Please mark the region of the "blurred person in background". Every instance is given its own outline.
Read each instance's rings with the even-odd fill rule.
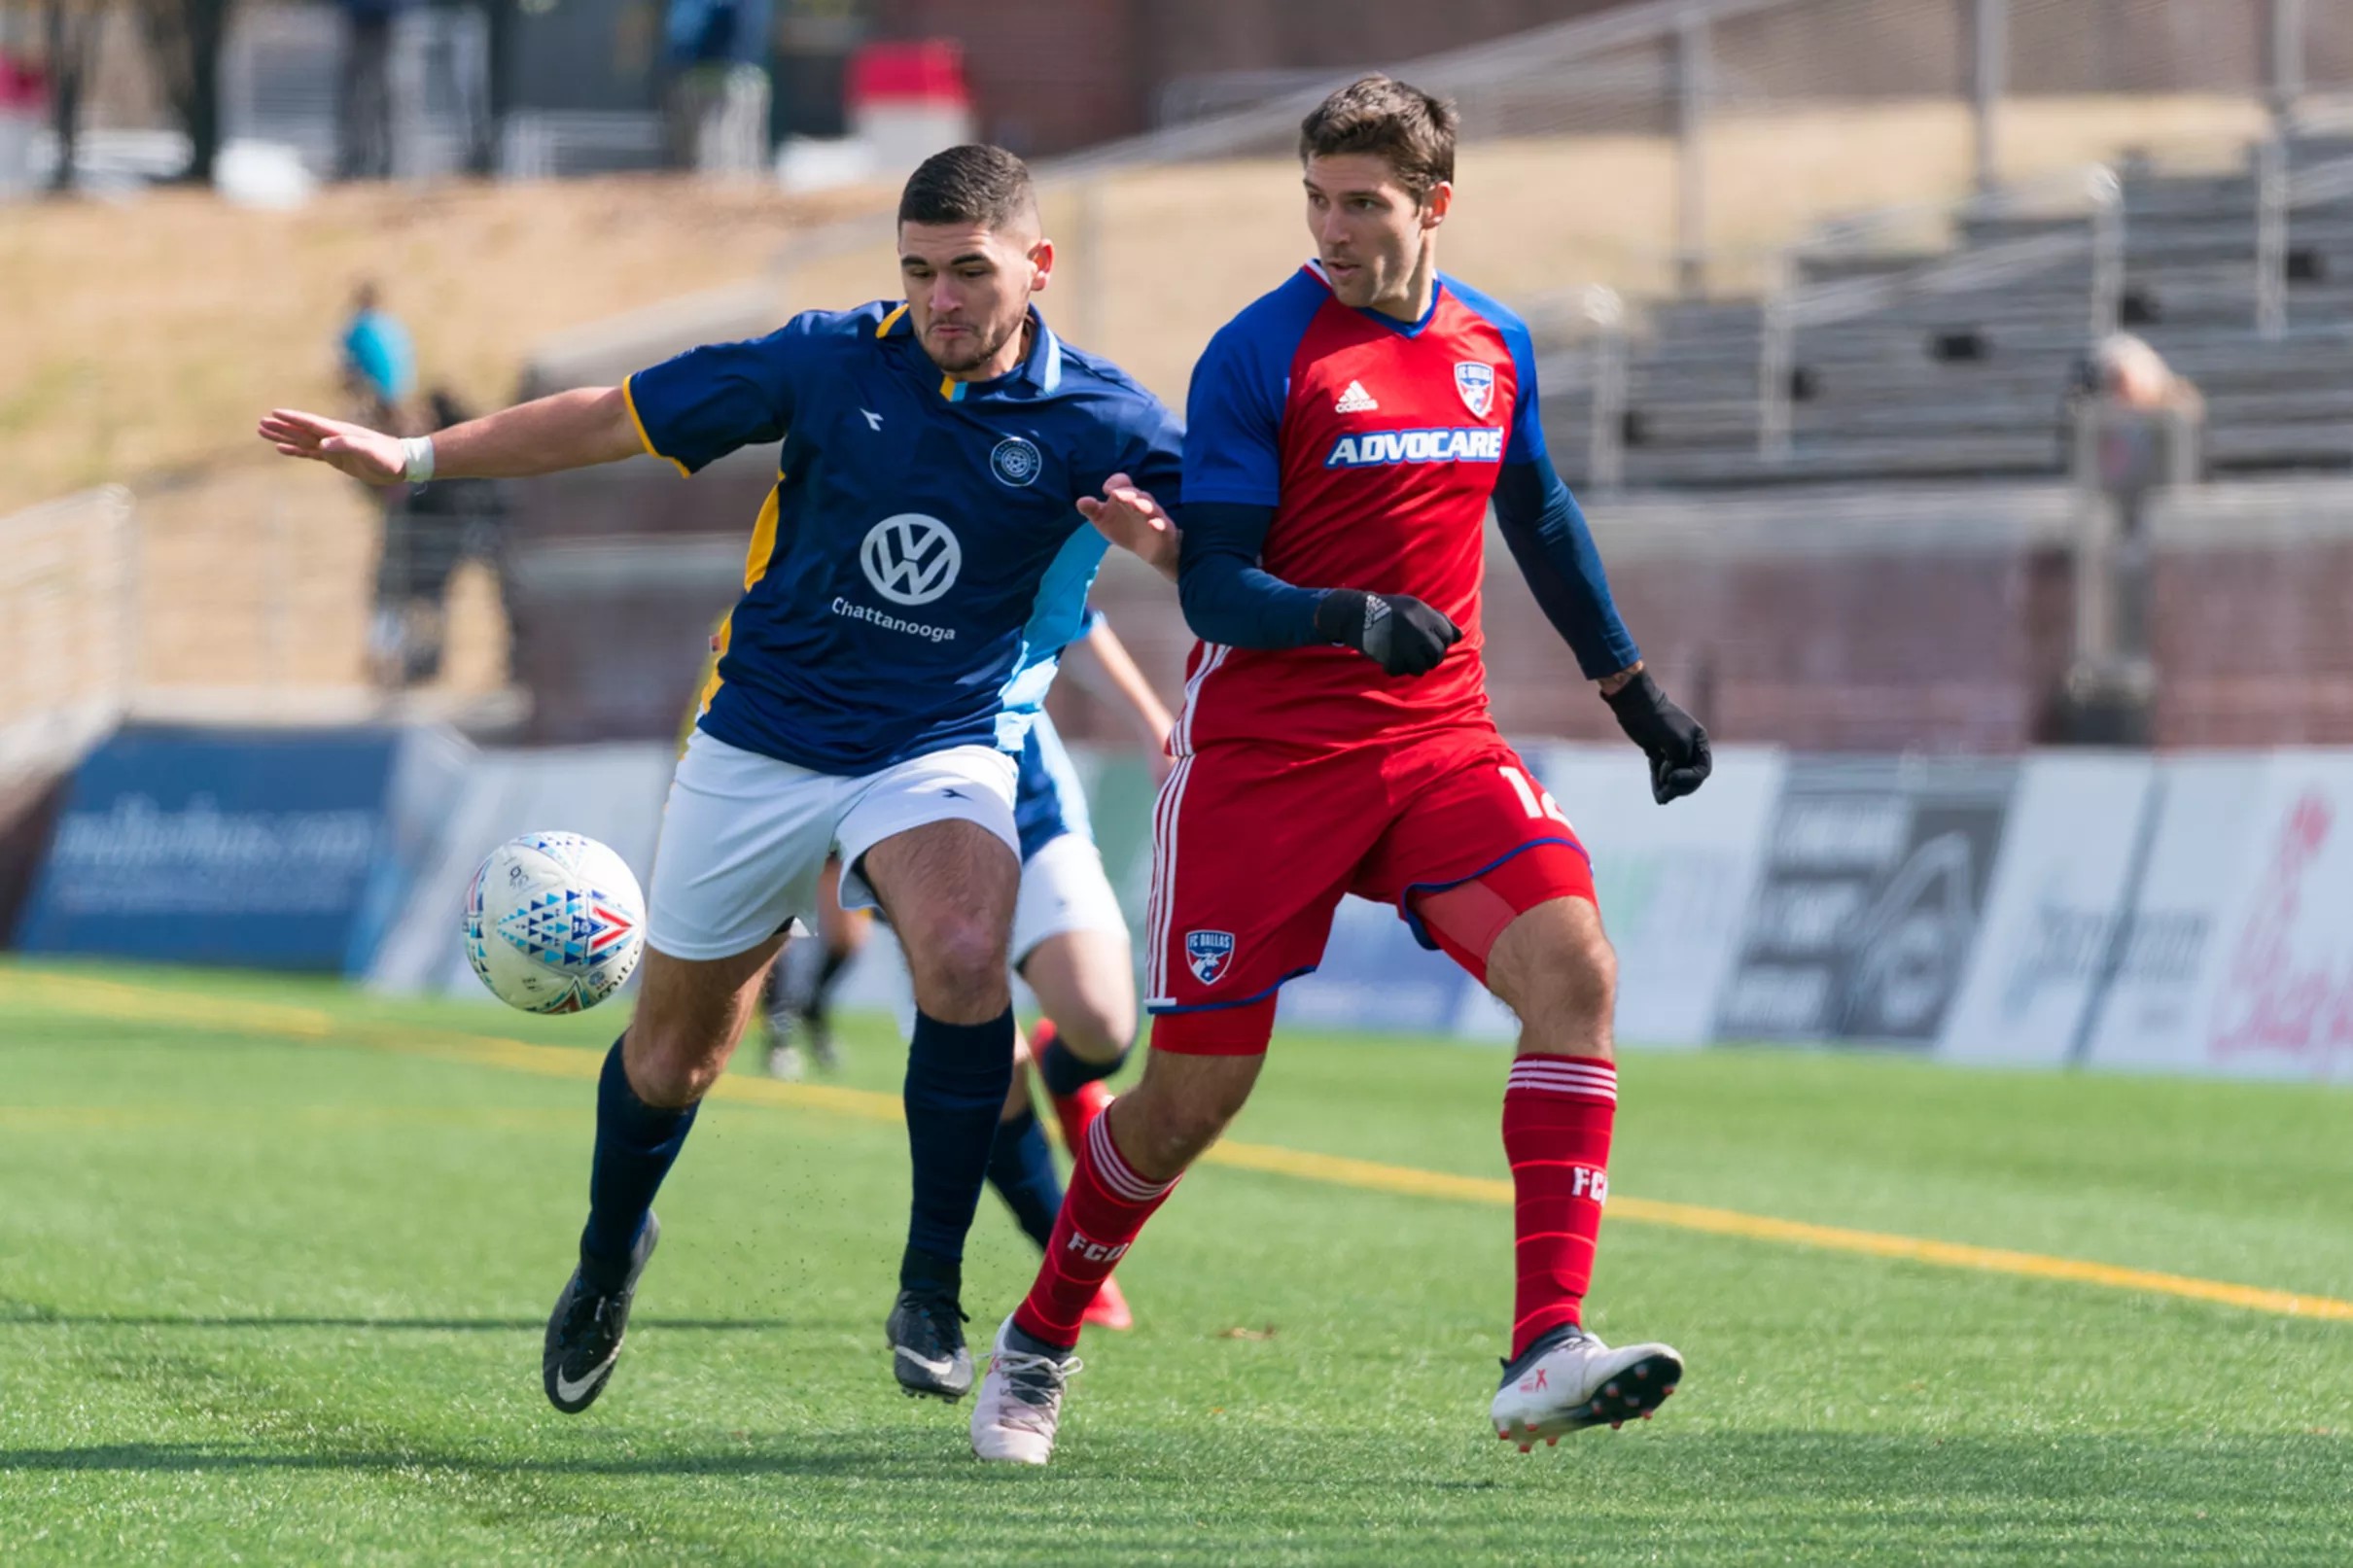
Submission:
[[[2081,360],[2064,408],[2078,482],[2094,484],[2114,508],[2114,527],[2107,564],[2112,601],[2112,654],[2145,660],[2149,650],[2148,604],[2153,550],[2148,524],[2149,502],[2156,493],[2195,478],[2202,470],[2203,400],[2193,383],[2172,368],[2153,346],[2135,334],[2116,331],[2099,340]]]
[[[407,411],[417,379],[415,353],[409,333],[400,320],[384,309],[377,283],[364,278],[354,289],[350,311],[336,344],[340,377],[355,422],[400,435],[420,434],[411,429]]]
[[[341,179],[387,179],[393,173],[391,67],[394,18],[409,0],[340,0],[344,17],[344,44],[337,86],[336,114],[336,178]]]
[[[461,477],[389,489],[369,644],[369,662],[380,685],[392,689],[432,683],[440,674],[445,642],[447,588],[458,566],[470,560],[480,562],[491,575],[504,602],[508,585],[504,548],[509,505],[502,484],[498,480]],[[449,430],[474,416],[452,393],[437,387],[428,397],[432,431]]]
[[[720,157],[730,108],[754,114],[761,122],[753,133],[764,147],[768,86],[765,63],[768,58],[771,10],[768,0],[668,0],[663,17],[668,77],[664,90],[665,141],[673,167],[708,170]]]

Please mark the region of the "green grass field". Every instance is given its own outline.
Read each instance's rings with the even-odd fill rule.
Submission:
[[[983,1469],[967,1456],[963,1410],[901,1398],[880,1342],[904,1217],[904,1133],[870,1095],[805,1093],[740,1077],[706,1112],[661,1203],[666,1232],[613,1387],[583,1417],[556,1415],[540,1393],[538,1340],[582,1216],[595,1058],[620,1015],[542,1022],[484,1005],[387,1003],[326,985],[170,972],[0,966],[0,1556],[12,1561],[818,1562],[2343,1563],[2353,1558],[2353,1321],[2324,1315],[2353,1295],[2353,1095],[2291,1088],[1959,1072],[1907,1061],[1770,1051],[1630,1055],[1593,1320],[1603,1335],[1674,1340],[1692,1372],[1659,1420],[1521,1455],[1485,1425],[1509,1294],[1509,1212],[1471,1187],[1326,1161],[1302,1176],[1218,1164],[1196,1170],[1123,1270],[1139,1331],[1090,1339],[1056,1463],[1043,1473]],[[1502,1053],[1395,1040],[1285,1035],[1235,1137],[1245,1143],[1494,1180]],[[1683,1227],[1669,1203],[2001,1248],[2305,1294],[2318,1316]],[[967,1263],[967,1305],[983,1337],[1029,1279],[1030,1249],[990,1198]],[[845,1086],[892,1090],[902,1057],[885,1027],[856,1032]]]

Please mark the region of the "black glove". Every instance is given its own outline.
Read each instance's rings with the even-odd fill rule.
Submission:
[[[1710,774],[1712,765],[1707,736],[1701,725],[1666,696],[1647,672],[1639,672],[1616,691],[1604,697],[1624,731],[1650,757],[1654,799],[1661,805],[1696,791]]]
[[[1371,658],[1391,676],[1419,677],[1435,668],[1462,633],[1446,615],[1415,597],[1404,595],[1385,596],[1359,590],[1330,589],[1316,608],[1316,631],[1330,642],[1350,646]]]

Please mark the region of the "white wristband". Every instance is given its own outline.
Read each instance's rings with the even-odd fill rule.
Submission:
[[[436,458],[434,445],[431,436],[413,436],[403,439],[404,480],[412,484],[425,484],[434,477]]]

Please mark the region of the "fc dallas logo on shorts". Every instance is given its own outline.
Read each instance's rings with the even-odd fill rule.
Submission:
[[[1185,946],[1190,970],[1203,985],[1213,985],[1230,965],[1235,943],[1233,933],[1221,930],[1196,929],[1186,933]]]

